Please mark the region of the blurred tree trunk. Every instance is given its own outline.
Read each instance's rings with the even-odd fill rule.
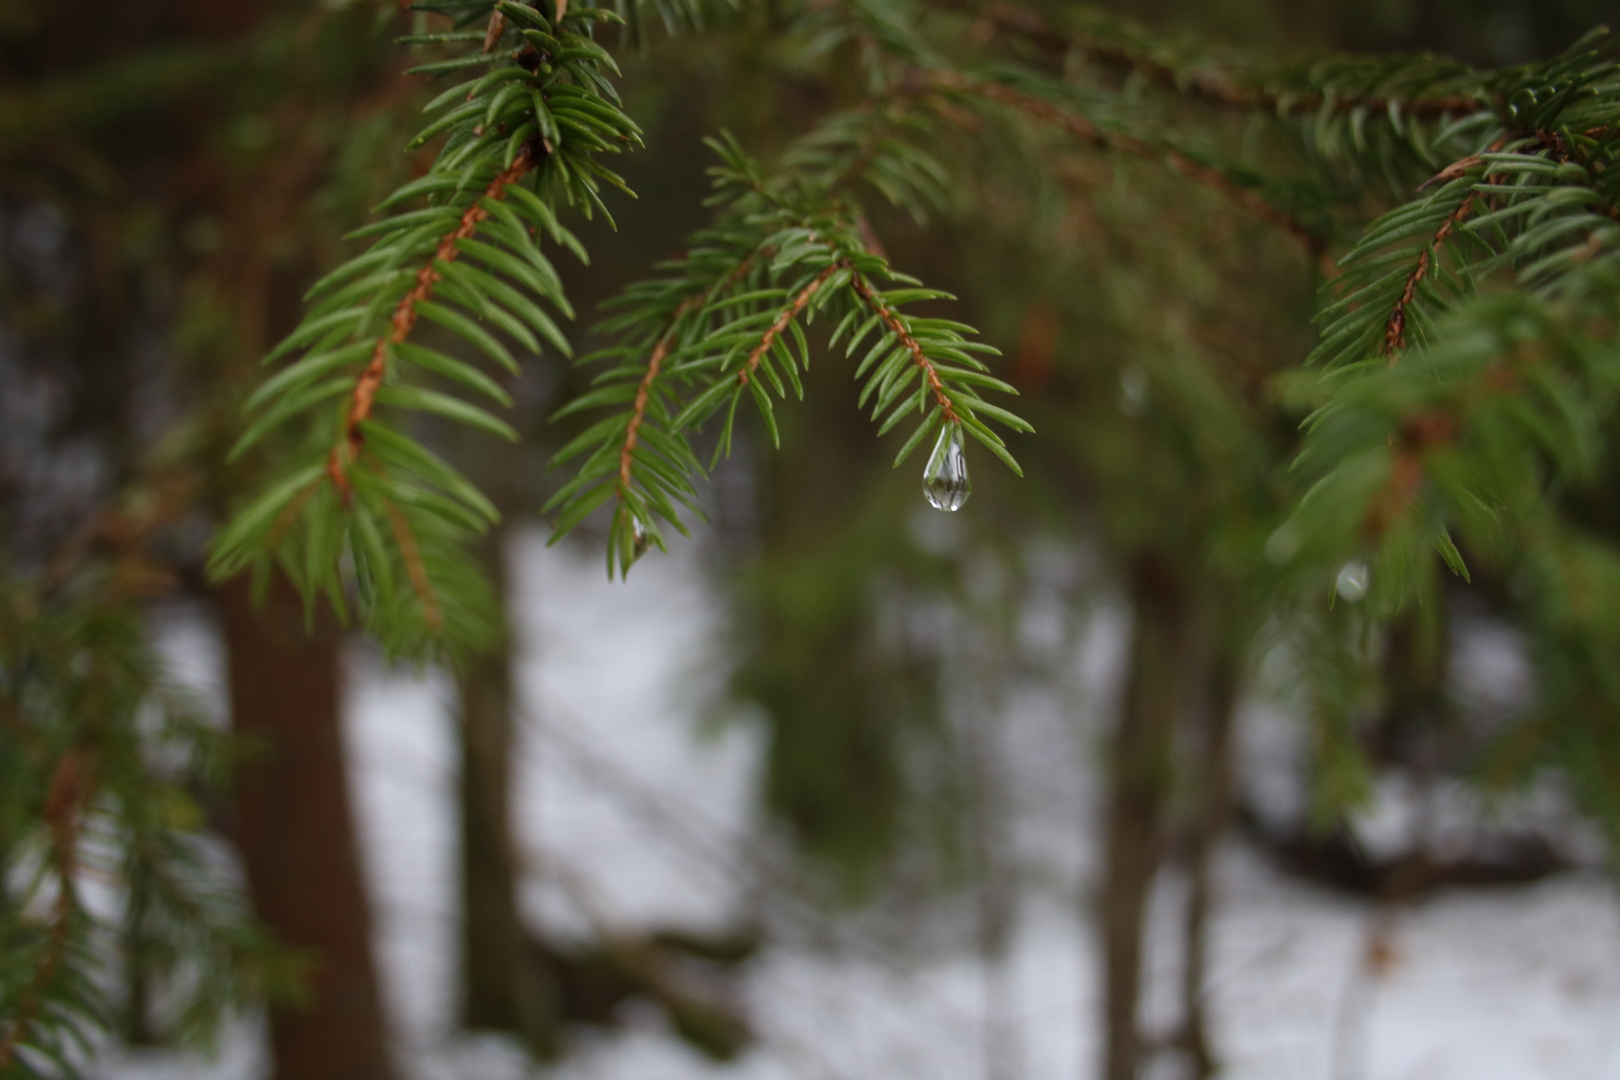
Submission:
[[[1446,682],[1450,655],[1450,626],[1446,603],[1417,606],[1394,617],[1385,629],[1382,664],[1385,704],[1382,716],[1370,736],[1370,752],[1376,764],[1409,766],[1420,776],[1427,776],[1448,763],[1439,752],[1446,744],[1442,736],[1454,720]]]
[[[555,996],[541,950],[532,948],[518,911],[516,861],[510,805],[513,710],[512,641],[509,622],[500,643],[492,652],[470,659],[459,678],[461,767],[460,803],[462,840],[462,1025],[468,1029],[512,1032],[541,1057],[555,1057],[560,1050]],[[484,544],[484,561],[500,597],[508,596],[504,551],[508,530],[504,525],[491,530]]]
[[[1232,737],[1242,654],[1231,642],[1216,641],[1215,654],[1203,684],[1202,732],[1194,751],[1195,789],[1186,858],[1188,885],[1182,972],[1183,1023],[1182,1044],[1190,1059],[1195,1080],[1206,1080],[1219,1070],[1207,1031],[1204,1001],[1208,954],[1208,922],[1212,904],[1211,881],[1213,858],[1230,817],[1232,777]]]
[[[1179,687],[1184,669],[1182,654],[1187,635],[1188,606],[1177,568],[1169,558],[1150,552],[1136,555],[1129,572],[1133,622],[1124,699],[1113,749],[1106,841],[1106,876],[1102,915],[1105,959],[1105,1080],[1138,1080],[1142,1046],[1137,1020],[1141,983],[1141,956],[1147,900],[1159,859],[1162,825],[1168,795],[1171,751],[1179,704]]]
[[[150,892],[149,869],[142,863],[135,861],[126,873],[127,892],[123,931],[126,993],[122,1029],[123,1042],[130,1046],[154,1046],[161,1045],[162,1039],[153,1022],[152,1011],[150,944],[146,923]]]
[[[233,725],[257,752],[238,769],[235,794],[236,836],[256,912],[286,943],[315,953],[310,999],[303,1008],[271,1008],[269,1017],[275,1080],[394,1080],[373,961],[370,915],[358,857],[340,727],[341,688],[340,633],[325,604],[317,603],[310,624],[300,597],[278,576],[263,606],[253,604],[247,579],[241,576],[218,591],[227,651]]]

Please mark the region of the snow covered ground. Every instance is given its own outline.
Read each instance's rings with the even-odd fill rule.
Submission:
[[[1078,712],[1037,689],[1016,695],[985,730],[993,737],[1018,895],[1011,943],[998,962],[981,958],[974,904],[942,899],[896,922],[880,915],[830,920],[787,888],[782,863],[749,808],[759,741],[745,724],[697,734],[712,687],[717,614],[691,547],[638,564],[628,584],[608,584],[596,553],[545,547],[539,534],[523,537],[514,550],[526,710],[517,769],[520,840],[537,873],[523,893],[529,916],[565,933],[588,925],[717,927],[739,914],[764,912],[774,940],[741,975],[744,999],[761,1041],[737,1063],[715,1068],[666,1033],[656,1013],[632,1013],[623,1033],[587,1037],[554,1075],[563,1080],[979,1080],[1082,1080],[1097,1074],[1097,958],[1082,913],[1091,894],[1094,772],[1090,761],[1108,695],[1096,691]],[[1387,913],[1286,879],[1236,842],[1220,856],[1210,1001],[1218,1047],[1232,1080],[1620,1080],[1620,905],[1599,875],[1571,874],[1531,887],[1449,894]],[[452,822],[454,747],[444,680],[385,669],[369,652],[355,650],[347,731],[388,1005],[407,1065],[417,1080],[502,1080],[527,1075],[520,1055],[499,1041],[453,1037],[456,840]],[[99,1072],[107,1080],[252,1080],[265,1070],[260,1029],[244,1021],[213,1062],[146,1055],[108,1060]],[[1147,1023],[1162,1028],[1174,1019],[1176,879],[1162,883],[1150,951]],[[217,683],[218,646],[194,623],[176,628],[176,651],[193,679]],[[1074,663],[1096,673],[1118,655],[1119,618],[1104,612]]]

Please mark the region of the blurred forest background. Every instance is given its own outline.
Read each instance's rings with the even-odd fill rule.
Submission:
[[[551,354],[513,384],[517,448],[436,430],[433,438],[505,511],[484,552],[509,609],[502,646],[455,669],[399,672],[278,584],[257,608],[242,582],[214,586],[203,573],[208,537],[252,470],[225,460],[262,355],[298,321],[303,293],[417,159],[399,152],[433,88],[407,75],[409,17],[384,0],[138,0],[118,5],[0,0],[0,498],[9,605],[99,547],[207,726],[225,717],[243,740],[228,787],[176,796],[237,851],[254,912],[292,955],[257,940],[222,945],[233,963],[252,955],[276,1001],[264,1021],[227,1014],[221,1058],[184,1048],[206,1012],[183,1009],[170,966],[186,930],[144,913],[142,882],[124,881],[112,1033],[92,1048],[91,1075],[360,1080],[517,1075],[530,1066],[570,1076],[1173,1077],[1620,1076],[1620,931],[1604,881],[1605,835],[1550,776],[1495,804],[1479,793],[1484,748],[1534,697],[1511,584],[1482,575],[1381,636],[1376,678],[1344,721],[1362,752],[1353,762],[1314,756],[1296,669],[1309,660],[1242,571],[1276,528],[1299,417],[1276,380],[1312,349],[1322,253],[1157,164],[1054,148],[1040,169],[999,162],[955,214],[874,217],[873,236],[895,265],[961,297],[939,311],[979,326],[1039,435],[1017,440],[1022,480],[983,462],[963,512],[938,515],[855,407],[856,385],[838,362],[814,365],[803,406],[782,410],[780,453],[752,426],[702,496],[712,523],[608,586],[598,522],[547,550],[539,508],[563,481],[546,463],[584,424],[546,419],[591,377]],[[860,88],[777,47],[771,5],[743,4],[715,28],[620,49],[626,105],[647,145],[621,162],[638,199],[609,199],[617,224],[576,222],[591,264],[560,260],[583,354],[597,309],[708,221],[705,137],[724,129],[766,160]],[[1490,67],[1549,57],[1613,13],[1602,0],[1149,0],[1090,8],[1260,56],[1429,51]],[[940,2],[939,12],[1037,57],[1052,48],[1026,16],[1067,17],[1063,5]],[[1470,968],[1496,941],[1534,958]],[[1377,996],[1429,961],[1447,974]],[[223,972],[214,1005],[244,989]],[[1366,591],[1350,567],[1339,598]]]

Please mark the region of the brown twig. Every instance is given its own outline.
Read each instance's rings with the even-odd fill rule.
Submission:
[[[392,500],[386,501],[391,526],[414,590],[422,601],[424,608],[424,618],[429,627],[436,628],[442,624],[442,612],[439,606],[416,539],[404,514]]]
[[[1406,345],[1405,334],[1408,310],[1415,297],[1416,291],[1438,254],[1439,249],[1452,234],[1459,223],[1472,211],[1477,199],[1477,193],[1470,192],[1453,213],[1447,216],[1430,243],[1420,254],[1416,265],[1407,277],[1402,294],[1386,321],[1384,340],[1384,352],[1392,365]]]
[[[1473,209],[1477,201],[1477,192],[1471,191],[1441,225],[1430,243],[1420,254],[1416,265],[1408,276],[1401,295],[1386,321],[1384,340],[1384,353],[1392,365],[1406,345],[1407,312],[1415,297],[1417,288],[1428,272],[1441,247]],[[1419,191],[1437,182],[1447,183],[1460,178],[1483,162],[1481,155],[1470,155],[1450,165],[1419,187]],[[1494,141],[1486,152],[1495,152],[1505,145],[1505,136]]]
[[[1449,165],[1417,187],[1416,192],[1420,193],[1437,184],[1444,184],[1460,178],[1470,169],[1484,162],[1480,155],[1469,155]]]
[[[1105,132],[1087,117],[1067,111],[1044,99],[998,83],[968,79],[954,73],[931,73],[924,77],[928,85],[941,90],[972,94],[1013,107],[1037,119],[1063,127],[1075,138],[1099,150],[1124,152],[1140,158],[1163,161],[1176,174],[1209,187],[1262,220],[1287,232],[1313,260],[1320,257],[1326,244],[1324,240],[1291,215],[1273,205],[1257,194],[1238,185],[1219,169],[1193,161],[1178,151],[1165,149],[1133,136]]]
[[[743,259],[730,273],[682,302],[670,317],[652,350],[647,369],[638,386],[619,461],[620,499],[630,490],[633,465],[633,453],[638,443],[639,433],[650,399],[651,389],[673,344],[673,336],[680,319],[694,310],[701,309],[711,297],[727,289],[747,273],[757,258],[770,256],[772,248],[767,246]]]
[[[123,566],[144,557],[146,544],[159,530],[179,519],[192,507],[199,481],[190,471],[178,468],[154,468],[147,471],[136,480],[146,486],[136,489],[152,497],[139,500],[127,500],[135,504],[132,509],[111,500],[87,519],[54,554],[32,587],[35,599],[50,595],[63,586],[77,569],[96,552],[105,551]]]
[[[482,45],[482,52],[486,54],[493,52],[505,30],[506,22],[504,14],[498,10],[492,12],[488,23]]]
[[[74,746],[59,759],[47,791],[43,815],[52,835],[52,858],[58,879],[58,892],[54,902],[47,939],[29,983],[20,998],[12,1023],[0,1040],[0,1071],[7,1068],[38,1018],[47,991],[67,952],[73,915],[78,907],[73,881],[78,869],[76,851],[82,808],[94,792],[95,759],[91,753]]]
[[[1061,32],[1032,11],[1001,2],[980,8],[966,0],[932,0],[937,6],[973,12],[984,25],[1018,35],[1058,58],[1076,53],[1095,61],[1124,68],[1140,74],[1178,94],[1221,107],[1262,110],[1288,115],[1315,114],[1321,110],[1326,98],[1319,92],[1290,96],[1258,87],[1233,83],[1225,75],[1209,71],[1184,71],[1126,45],[1100,42]],[[1384,112],[1394,105],[1409,115],[1427,117],[1474,111],[1487,103],[1481,98],[1461,94],[1407,99],[1360,95],[1335,96],[1329,107],[1340,114],[1362,107],[1370,112]]]
[[[352,488],[345,467],[359,457],[364,441],[361,426],[370,416],[386,374],[389,347],[405,342],[418,319],[418,304],[430,298],[442,274],[436,264],[453,262],[459,254],[457,243],[473,236],[482,222],[491,215],[482,199],[503,200],[508,188],[536,165],[548,149],[543,143],[531,140],[519,152],[512,163],[491,180],[481,197],[463,213],[456,228],[445,235],[431,258],[418,272],[415,285],[397,304],[392,317],[390,332],[378,339],[370,361],[357,379],[345,425],[344,438],[332,449],[327,473],[346,498]]]
[[[1404,422],[1398,435],[1392,437],[1394,452],[1390,476],[1384,488],[1373,500],[1363,521],[1363,531],[1374,540],[1382,536],[1407,510],[1418,493],[1424,478],[1423,455],[1429,450],[1450,445],[1458,438],[1459,422],[1451,415],[1436,408],[1410,417]]]
[[[1324,253],[1325,245],[1324,239],[1306,228],[1297,219],[1276,207],[1252,191],[1239,186],[1218,169],[1193,161],[1176,151],[1169,151],[1165,157],[1166,163],[1178,174],[1212,188],[1259,219],[1285,231],[1312,257],[1319,257]]]
[[[633,455],[639,439],[639,430],[649,403],[652,386],[659,374],[663,363],[673,343],[673,326],[659,338],[652,351],[647,369],[638,386],[619,459],[620,499],[630,489],[633,466]],[[674,318],[678,319],[684,313],[690,300],[680,306]]]
[[[863,275],[856,274],[853,282],[855,290],[874,311],[912,356],[913,361],[922,372],[947,422],[958,422],[958,417],[935,366],[896,315],[877,295]]]
[[[765,353],[793,319],[799,314],[833,273],[848,266],[847,260],[840,259],[831,263],[814,279],[804,287],[782,311],[750,352],[743,367],[739,372],[737,379],[739,386],[746,386]]]

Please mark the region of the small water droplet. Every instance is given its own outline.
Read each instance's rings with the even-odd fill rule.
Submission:
[[[1361,600],[1366,594],[1370,585],[1370,574],[1367,565],[1359,560],[1353,560],[1344,564],[1338,572],[1335,583],[1335,589],[1337,596],[1350,603],[1355,603]]]
[[[638,560],[651,548],[653,541],[653,535],[642,520],[635,516],[632,520],[632,561]]]
[[[1148,403],[1149,391],[1149,383],[1146,373],[1139,367],[1131,366],[1122,371],[1119,376],[1119,395],[1116,403],[1120,412],[1129,418],[1139,418],[1144,412]]]
[[[1267,539],[1264,545],[1264,554],[1268,561],[1275,565],[1281,566],[1289,562],[1300,551],[1301,543],[1297,531],[1290,523],[1283,523]]]
[[[936,509],[956,512],[967,502],[972,490],[965,457],[962,428],[958,423],[947,421],[925,468],[923,489],[928,502]]]

